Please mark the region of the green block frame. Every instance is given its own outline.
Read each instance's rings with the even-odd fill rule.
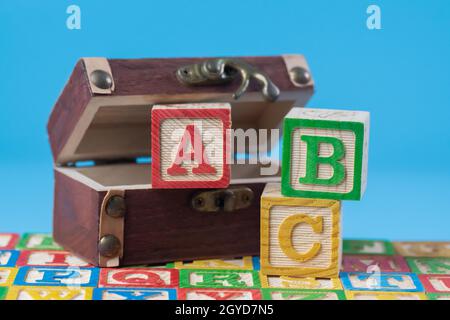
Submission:
[[[428,262],[439,261],[443,261],[450,262],[450,258],[440,257],[405,257],[406,260],[412,272],[416,273],[417,274],[423,274],[450,275],[450,265],[447,269],[449,270],[448,272],[440,272],[436,271],[430,272],[422,272],[417,264],[417,262],[421,262],[425,264]]]
[[[259,276],[259,272],[254,270],[237,270],[209,269],[179,269],[179,288],[201,288],[224,289],[261,289],[261,284]],[[253,286],[231,286],[211,285],[207,286],[191,285],[189,279],[191,273],[208,273],[221,274],[228,275],[226,274],[244,273],[252,274]]]
[[[326,120],[298,119],[294,118],[284,118],[283,137],[282,164],[282,173],[281,192],[284,196],[328,199],[341,200],[361,200],[361,181],[364,137],[364,123],[354,122]],[[290,183],[291,171],[291,151],[292,133],[295,128],[311,128],[345,130],[352,130],[355,134],[355,154],[354,167],[353,190],[347,193],[341,193],[321,191],[314,191],[296,190],[292,188]]]
[[[319,289],[321,290],[307,289],[289,289],[285,288],[281,289],[271,288],[263,288],[262,290],[261,288],[262,296],[262,300],[273,300],[271,296],[272,291],[273,292],[279,292],[297,294],[315,294],[334,293],[338,296],[338,300],[347,300],[345,294],[346,293],[342,290],[325,290]],[[316,300],[314,299],[300,299],[303,300]]]
[[[0,287],[0,300],[4,300],[6,298],[7,290],[8,292],[8,287]]]
[[[17,245],[16,246],[17,249],[26,250],[49,250],[60,251],[64,250],[61,246],[57,245],[54,241],[51,234],[45,233],[23,233]],[[33,236],[34,235],[43,235],[47,236],[52,240],[50,245],[40,245],[33,247],[27,247],[27,244],[31,236]]]
[[[426,297],[427,296],[429,300],[439,300],[439,297],[448,297],[448,300],[450,300],[450,293],[426,293]],[[447,300],[446,298],[445,300]]]
[[[393,243],[387,240],[381,240],[376,239],[372,240],[350,239],[343,239],[342,250],[343,254],[346,255],[395,255],[395,249]],[[382,242],[384,246],[384,251],[381,253],[374,253],[366,252],[359,250],[355,249],[355,247],[366,243],[373,243],[375,242]]]

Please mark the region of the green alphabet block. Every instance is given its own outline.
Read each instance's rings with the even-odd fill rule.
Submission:
[[[343,239],[343,254],[354,255],[360,254],[365,255],[394,255],[395,253],[394,247],[392,243],[388,241],[384,240],[349,240]]]
[[[180,278],[180,288],[215,288],[242,289],[259,288],[261,287],[258,271],[242,270],[222,270],[200,269],[181,269],[179,274]]]
[[[1,300],[5,299],[8,288],[6,287],[0,287],[0,300]]]
[[[427,296],[429,300],[450,300],[450,293],[426,293]]]
[[[63,250],[60,246],[55,243],[51,235],[52,234],[40,233],[24,233],[21,238],[17,246],[18,249],[33,250]]]
[[[344,291],[340,290],[307,290],[285,289],[262,289],[262,298],[265,300],[346,300],[345,296]]]
[[[416,258],[407,258],[408,264],[413,272],[420,274],[450,274],[450,258],[435,258],[420,257]]]
[[[285,118],[284,123],[282,165],[282,194],[286,196],[297,197],[335,199],[340,200],[360,200],[365,190],[367,182],[369,124],[369,112],[299,108],[294,108]]]

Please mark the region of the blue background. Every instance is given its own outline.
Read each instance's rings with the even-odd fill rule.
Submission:
[[[316,1],[224,1],[220,4],[212,1],[46,1],[0,0],[0,99],[1,110],[0,143],[0,192],[2,196],[0,212],[0,232],[50,231],[53,193],[52,161],[46,133],[46,123],[52,107],[79,56],[102,56],[117,58],[244,55],[275,55],[285,53],[301,53],[306,55],[316,82],[316,94],[308,106],[368,110],[372,114],[368,189],[362,202],[344,202],[344,237],[432,240],[450,240],[450,126],[450,1],[374,0]],[[380,5],[382,14],[382,30],[368,30],[366,9],[370,3]],[[82,30],[69,30],[66,26],[66,9],[71,3],[81,7]]]

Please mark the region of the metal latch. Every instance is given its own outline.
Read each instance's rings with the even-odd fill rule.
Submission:
[[[245,187],[238,187],[234,188],[216,190],[200,192],[193,197],[191,203],[194,209],[201,212],[217,212],[221,211],[230,212],[240,209],[246,208],[250,206],[254,197],[253,191],[249,188]]]
[[[214,85],[228,83],[232,81],[239,73],[241,77],[241,83],[238,89],[233,95],[233,99],[238,99],[248,88],[251,79],[254,79],[260,83],[262,93],[265,99],[269,101],[275,101],[280,94],[280,90],[270,79],[268,75],[251,65],[239,59],[221,58],[223,59],[210,59],[202,62],[181,67],[177,70],[176,75],[180,82],[187,85]]]

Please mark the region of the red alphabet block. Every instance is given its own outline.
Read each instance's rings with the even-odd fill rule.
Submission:
[[[146,287],[157,288],[172,288],[178,286],[178,270],[174,269],[140,268],[128,268],[118,269],[106,268],[101,270],[99,282],[99,287],[138,287],[142,288]]]
[[[155,105],[152,110],[152,130],[151,134],[152,150],[152,188],[223,188],[228,186],[230,182],[230,167],[229,160],[231,117],[231,109],[229,104],[186,104],[184,105]]]
[[[371,272],[369,269],[376,266],[378,267],[380,272],[410,272],[410,269],[405,259],[401,256],[396,255],[392,256],[384,255],[344,255],[342,265],[343,263],[343,272]]]
[[[0,233],[0,250],[5,249],[14,249],[16,245],[19,238],[19,235],[14,233]]]
[[[248,290],[226,289],[178,289],[178,299],[181,300],[261,300],[261,294],[259,290]]]
[[[427,293],[450,293],[450,275],[440,274],[420,274],[419,278],[423,285]]]
[[[64,251],[33,250],[25,250],[21,252],[21,253],[17,263],[18,266],[63,266],[70,267],[88,267],[93,266],[85,261],[75,256],[68,252]]]

